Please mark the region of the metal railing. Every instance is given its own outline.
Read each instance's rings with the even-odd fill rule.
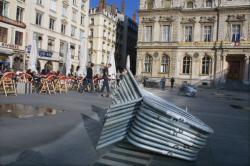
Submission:
[[[99,149],[122,140],[127,139],[132,144],[143,149],[169,156],[186,160],[196,160],[198,153],[206,144],[206,140],[213,130],[203,122],[186,111],[169,102],[164,100],[141,88],[139,86],[129,70],[124,76],[119,85],[111,94],[113,101],[106,111],[105,118],[101,134],[96,148]]]

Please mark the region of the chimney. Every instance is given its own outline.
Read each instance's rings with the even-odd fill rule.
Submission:
[[[122,0],[121,9],[121,13],[124,14],[125,14],[126,7],[126,3],[125,0]]]
[[[112,4],[111,7],[111,13],[115,15],[116,14],[116,10],[117,8],[116,4]]]
[[[137,15],[136,14],[136,9],[133,14],[133,17],[132,18],[134,22],[138,22],[136,20]]]
[[[105,8],[106,10],[106,0],[99,0],[99,7],[98,8],[101,13]]]

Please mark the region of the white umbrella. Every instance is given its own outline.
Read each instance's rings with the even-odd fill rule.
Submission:
[[[130,70],[130,57],[131,56],[127,55],[126,66],[126,68]]]
[[[37,71],[36,68],[36,64],[38,51],[37,47],[36,40],[33,40],[32,42],[31,49],[30,53],[29,62],[28,68],[32,71]]]
[[[79,67],[80,67],[77,74],[80,75],[86,75],[86,69],[88,61],[88,55],[87,48],[86,44],[87,44],[86,40],[87,40],[85,36],[83,36],[82,40],[81,38],[80,48],[79,63]]]
[[[111,78],[114,79],[116,78],[116,70],[115,57],[114,58],[115,54],[114,56],[115,52],[116,51],[112,50],[109,57],[108,63],[112,65],[109,69],[109,75],[111,75]]]
[[[70,70],[71,70],[71,66],[72,62],[71,55],[70,44],[68,44],[67,54],[66,59],[66,76],[71,73]]]

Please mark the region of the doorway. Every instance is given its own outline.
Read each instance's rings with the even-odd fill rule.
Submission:
[[[228,66],[227,79],[230,80],[242,80],[243,78],[244,61],[244,59],[245,55],[228,55],[226,58],[227,63],[228,61]]]

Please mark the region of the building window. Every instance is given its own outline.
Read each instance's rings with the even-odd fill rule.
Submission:
[[[71,37],[75,37],[76,29],[76,27],[75,26],[71,26]]]
[[[37,48],[41,49],[42,47],[42,35],[38,33],[34,33],[34,40],[36,41],[37,47]]]
[[[89,24],[94,25],[94,18],[91,18],[91,23]],[[105,25],[105,22],[104,23]]]
[[[15,43],[16,45],[20,45],[21,47],[23,39],[23,33],[18,31],[17,31],[15,33]]]
[[[144,63],[144,71],[147,72],[152,72],[152,61],[153,59],[151,55],[146,55]]]
[[[239,42],[240,41],[241,29],[241,25],[239,24],[235,24],[233,25],[232,26],[232,35],[231,39],[232,37],[232,42]]]
[[[84,30],[80,30],[80,35],[79,39],[82,40],[84,36],[85,33]]]
[[[85,6],[85,2],[82,0],[81,3],[81,9],[84,10]]]
[[[36,3],[39,5],[43,5],[43,0],[36,0]]]
[[[212,26],[204,26],[204,41],[207,42],[211,42],[212,40]]]
[[[0,27],[0,42],[7,43],[8,29],[6,28]]]
[[[162,6],[165,8],[170,8],[171,6],[171,0],[162,0]]]
[[[53,52],[54,51],[55,39],[51,38],[48,38],[48,45],[47,50]]]
[[[57,0],[51,0],[50,3],[50,10],[54,11],[55,12],[56,12],[57,6]]]
[[[75,45],[71,44],[70,44],[71,58],[74,59],[75,53]]]
[[[205,75],[209,75],[211,66],[211,58],[208,56],[206,56],[202,58],[202,74]]]
[[[90,37],[93,37],[94,31],[93,33],[93,29],[90,29],[90,35],[89,33]]]
[[[72,12],[72,21],[76,22],[77,18],[77,11],[73,9]]]
[[[169,71],[169,66],[170,62],[169,64],[170,61],[168,56],[167,55],[163,55],[161,61],[161,66],[160,71],[163,73],[168,73]]]
[[[16,21],[22,21],[23,19],[23,13],[24,9],[18,6],[17,5],[16,17]]]
[[[166,42],[169,42],[170,40],[170,25],[165,25],[163,26],[162,27],[162,40]]]
[[[75,5],[77,5],[77,0],[73,0],[73,5],[77,6]]]
[[[147,26],[145,27],[144,36],[144,41],[147,42],[152,42],[152,26]]]
[[[187,56],[186,55],[183,59],[183,74],[190,74],[191,66],[192,68],[191,64],[192,62],[191,57]]]
[[[60,44],[59,56],[62,57],[64,57],[66,52],[67,44],[61,41]]]
[[[36,20],[35,24],[39,26],[41,26],[42,20],[42,13],[37,12],[36,15]]]
[[[49,28],[50,30],[54,30],[55,20],[56,19],[50,18],[49,23]]]
[[[188,1],[186,7],[191,9],[194,8],[194,3],[192,1]]]
[[[191,26],[185,26],[185,42],[192,42],[193,40],[193,27]]]
[[[212,0],[206,0],[206,7],[211,8],[212,6]]]
[[[66,24],[63,24],[62,22],[61,27],[61,33],[64,34],[65,34],[66,30]]]
[[[147,9],[153,9],[154,5],[155,1],[154,3],[154,0],[147,0]]]
[[[67,6],[63,5],[62,12],[62,16],[67,17]]]
[[[85,15],[83,14],[81,14],[80,24],[83,25],[84,25],[84,21]]]
[[[9,2],[5,1],[6,0],[1,0],[0,3],[0,15],[3,16],[8,17],[8,14]]]

